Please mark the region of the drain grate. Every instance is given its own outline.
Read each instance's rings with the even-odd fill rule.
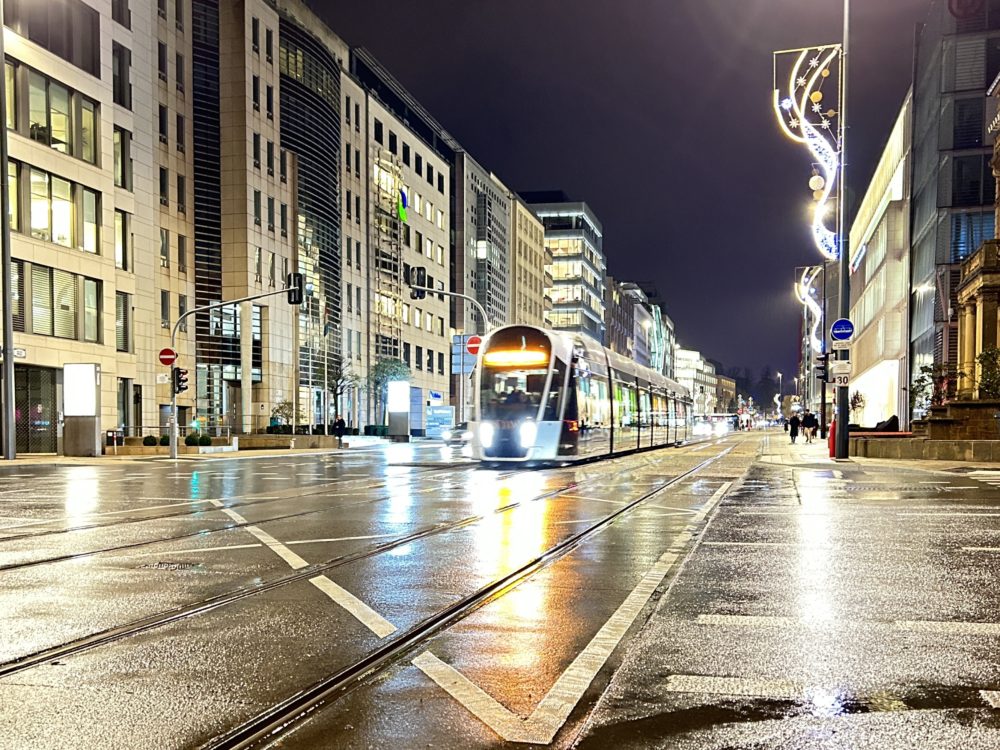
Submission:
[[[141,569],[164,570],[169,571],[176,571],[193,570],[198,568],[200,564],[188,562],[162,561],[144,564],[138,567]]]

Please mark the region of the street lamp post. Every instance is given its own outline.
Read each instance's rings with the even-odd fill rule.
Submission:
[[[2,450],[4,459],[11,460],[16,457],[15,432],[13,339],[12,280],[12,264],[10,238],[10,200],[8,180],[8,150],[6,100],[6,75],[0,78],[0,129],[0,170],[3,176],[0,180],[0,244],[0,290],[3,302],[2,378],[0,378],[0,407],[2,411]],[[4,60],[3,31],[3,5],[0,1],[0,60]]]
[[[838,205],[839,263],[839,317],[848,318],[850,314],[849,239],[846,233],[846,202],[847,196],[846,181],[847,145],[847,97],[850,19],[850,0],[844,0],[843,17],[844,24],[841,57],[841,94],[839,121],[840,135],[840,176]],[[844,460],[848,458],[848,420],[849,398],[848,389],[844,387],[837,387],[837,427],[835,451],[835,459]],[[849,355],[848,350],[841,350],[839,358],[845,361]]]

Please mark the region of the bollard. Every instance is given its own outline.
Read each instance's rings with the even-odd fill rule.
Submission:
[[[836,440],[837,422],[835,417],[829,425],[828,440],[829,457],[834,459],[836,452],[835,448],[836,444]]]

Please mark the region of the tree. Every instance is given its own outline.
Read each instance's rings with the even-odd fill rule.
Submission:
[[[923,416],[931,406],[941,405],[954,395],[956,384],[959,378],[965,377],[965,373],[958,370],[956,366],[948,364],[937,363],[932,365],[925,365],[920,368],[920,375],[911,383],[910,394],[910,400],[911,412]]]
[[[363,380],[360,375],[354,372],[350,360],[345,361],[337,357],[329,366],[328,374],[326,373],[326,360],[320,361],[318,378],[323,379],[329,391],[332,405],[339,412],[342,397],[348,393],[359,388]]]
[[[379,360],[371,370],[368,378],[370,387],[376,406],[376,415],[380,424],[385,424],[385,404],[388,383],[395,380],[408,380],[411,374],[408,366],[401,360],[393,358],[384,358]]]
[[[274,406],[271,413],[271,417],[279,420],[281,424],[291,424],[294,417],[294,406],[292,401],[286,399],[279,402]],[[304,420],[304,415],[300,407],[299,421]]]
[[[1000,399],[1000,349],[994,346],[988,346],[977,357],[980,373],[980,377],[977,384],[979,399]]]

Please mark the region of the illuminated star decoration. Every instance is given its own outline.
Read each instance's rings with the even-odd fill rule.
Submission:
[[[815,244],[826,260],[837,260],[840,243],[837,233],[827,226],[828,219],[837,215],[829,210],[829,203],[840,172],[840,148],[839,135],[831,119],[837,116],[837,104],[830,101],[839,97],[838,85],[824,86],[831,82],[831,66],[838,60],[841,50],[840,45],[831,45],[775,55],[775,85],[773,93],[774,111],[783,132],[791,139],[806,146],[814,159],[816,172],[822,178],[823,186],[814,192],[816,198],[811,226]],[[778,82],[777,66],[780,58],[788,54],[796,55],[783,92]]]

